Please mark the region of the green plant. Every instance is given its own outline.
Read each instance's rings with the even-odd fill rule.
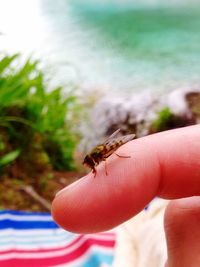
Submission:
[[[186,126],[193,124],[193,120],[192,122],[190,119],[183,115],[174,114],[168,107],[166,107],[164,108],[158,112],[157,117],[152,123],[150,127],[149,133],[161,132],[162,131],[173,129]]]
[[[9,164],[15,160],[19,155],[20,154],[20,150],[16,150],[12,151],[6,154],[2,157],[0,159],[0,167],[3,167]]]
[[[153,122],[151,128],[156,132],[163,131],[167,129],[168,128],[168,124],[170,123],[174,116],[174,115],[168,107],[163,108],[160,112],[159,110],[157,117]]]
[[[29,59],[22,64],[20,55],[16,54],[12,56],[5,55],[1,57],[0,64],[0,134],[6,135],[6,140],[3,144],[4,149],[0,155],[0,164],[8,164],[15,161],[16,157],[23,167],[29,165],[28,170],[31,168],[37,168],[37,166],[32,166],[33,158],[36,154],[38,158],[35,162],[41,162],[47,165],[51,164],[53,169],[62,170],[66,170],[73,167],[73,155],[77,140],[77,136],[73,133],[72,128],[74,121],[77,117],[78,105],[77,99],[72,93],[64,94],[62,86],[51,90],[47,90],[47,86],[44,81],[44,76],[39,67],[39,62]]]

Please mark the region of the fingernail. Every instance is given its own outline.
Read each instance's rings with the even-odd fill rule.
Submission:
[[[77,185],[80,181],[80,179],[76,181],[65,187],[56,193],[55,197],[56,197],[66,191]]]

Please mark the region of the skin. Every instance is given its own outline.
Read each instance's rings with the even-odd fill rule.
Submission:
[[[192,126],[152,135],[132,141],[124,145],[117,150],[119,154],[131,156],[131,158],[121,159],[112,154],[107,160],[108,176],[105,175],[104,164],[100,164],[97,168],[97,174],[94,180],[92,172],[70,186],[59,192],[53,202],[52,207],[52,213],[55,220],[59,225],[69,231],[80,233],[89,233],[102,231],[110,229],[132,217],[138,213],[156,196],[163,198],[172,200],[167,207],[165,214],[164,223],[168,253],[167,267],[187,266],[200,267],[200,226],[199,228],[200,217],[200,126]]]

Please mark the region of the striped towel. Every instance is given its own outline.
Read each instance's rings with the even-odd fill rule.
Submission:
[[[50,266],[83,267],[103,267],[111,266],[113,258],[113,254],[115,241],[115,233],[112,231],[96,234],[83,235],[70,233],[60,228],[52,219],[51,215],[48,213],[9,211],[0,211],[0,267],[41,267]]]

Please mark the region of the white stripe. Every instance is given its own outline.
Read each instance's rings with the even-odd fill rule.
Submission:
[[[32,244],[16,244],[14,243],[10,244],[6,244],[3,246],[1,246],[0,250],[3,251],[15,249],[20,250],[34,250],[43,249],[47,249],[62,248],[68,245],[68,242],[64,241],[62,242],[49,243],[51,244],[46,243],[36,244],[38,245]]]
[[[54,235],[46,237],[44,236],[32,236],[30,240],[30,237],[25,238],[25,237],[6,236],[4,238],[0,238],[0,246],[4,243],[12,242],[16,243],[20,243],[20,242],[28,244],[37,243],[41,244],[39,243],[43,242],[44,243],[52,242],[50,243],[54,242],[55,243],[65,241],[65,242],[70,240],[65,236],[52,236]],[[75,236],[72,240],[76,238]]]
[[[43,230],[42,235],[34,235],[30,236],[26,235],[19,236],[21,235],[15,235],[15,233],[11,234],[2,235],[2,237],[0,233],[0,247],[2,243],[9,242],[14,241],[12,242],[18,243],[22,242],[24,243],[31,244],[37,242],[55,242],[70,241],[75,239],[79,236],[77,235],[69,235],[65,232],[60,235],[54,234],[53,232],[48,235]],[[113,236],[109,235],[85,235],[85,238],[89,239],[93,239],[97,240],[104,241],[114,240],[114,234]]]
[[[38,236],[49,235],[65,235],[71,237],[71,236],[75,236],[75,234],[68,232],[60,228],[52,229],[29,229],[23,230],[10,228],[6,228],[8,229],[0,230],[0,237],[7,236],[7,235],[16,236],[22,236],[30,238],[30,237],[38,235]]]
[[[60,228],[54,229],[40,229],[22,230],[18,230],[12,229],[6,228],[8,229],[0,230],[0,240],[3,240],[3,238],[13,237],[17,238],[32,239],[42,239],[44,236],[45,240],[47,238],[66,238],[70,240],[75,238],[79,236],[78,234],[73,234],[75,233],[68,232]],[[85,235],[85,237],[90,238],[92,238],[100,240],[113,240],[115,237],[116,232],[115,234],[114,232],[111,234],[102,233],[98,234],[89,234]]]
[[[9,235],[22,236],[27,237],[34,236],[39,235],[37,236],[48,235],[55,235],[71,237],[78,236],[78,234],[75,234],[67,231],[61,228],[49,229],[26,229],[20,230],[22,229],[5,228],[7,229],[0,230],[0,237],[1,237]],[[84,236],[95,238],[100,238],[102,237],[109,238],[109,236],[115,236],[116,232],[117,231],[113,231],[111,232],[107,232],[92,234],[87,234]]]
[[[18,230],[9,229],[1,231],[0,232],[0,250],[4,250],[13,249],[14,247],[20,249],[37,249],[42,247],[43,248],[54,248],[58,246],[64,246],[67,244],[69,244],[75,240],[79,236],[72,233],[67,232],[61,229],[49,230],[24,230],[22,231]],[[8,241],[11,243],[6,244],[7,242]],[[25,244],[19,244],[21,243],[19,242],[23,243]]]
[[[8,214],[0,214],[0,220],[5,220],[7,219],[15,221],[47,221],[45,222],[50,221],[50,222],[53,221],[52,217],[49,215],[20,215],[11,214],[7,213]]]
[[[8,238],[19,239],[26,241],[27,239],[31,241],[32,240],[38,239],[40,240],[45,239],[50,239],[54,238],[57,239],[61,238],[61,239],[65,238],[69,240],[71,240],[77,237],[78,235],[67,232],[61,229],[53,230],[40,230],[42,231],[34,230],[25,230],[19,231],[21,230],[16,231],[12,229],[8,229],[6,230],[0,231],[0,241],[1,241]]]
[[[9,235],[1,237],[0,235],[0,246],[4,243],[12,242],[17,243],[27,243],[25,244],[34,243],[40,243],[38,244],[45,243],[49,243],[47,242],[55,243],[62,242],[64,241],[65,243],[75,239],[79,236],[77,236],[74,235],[72,239],[71,237],[70,240],[67,235],[63,234],[58,236],[53,234],[48,236],[45,235],[45,232],[43,232],[43,236],[31,236],[31,238],[28,236],[21,236]],[[87,239],[93,239],[103,241],[107,241],[114,240],[114,236],[86,236]]]
[[[37,251],[39,249],[63,249],[63,247],[65,247],[69,244],[66,242],[58,242],[60,243],[46,244],[41,244],[36,246],[34,245],[28,244],[30,245],[11,244],[3,246],[0,248],[1,252],[5,252],[9,250],[21,250],[28,251],[26,250]],[[20,251],[19,253],[21,253]],[[70,247],[69,248],[70,250]]]

